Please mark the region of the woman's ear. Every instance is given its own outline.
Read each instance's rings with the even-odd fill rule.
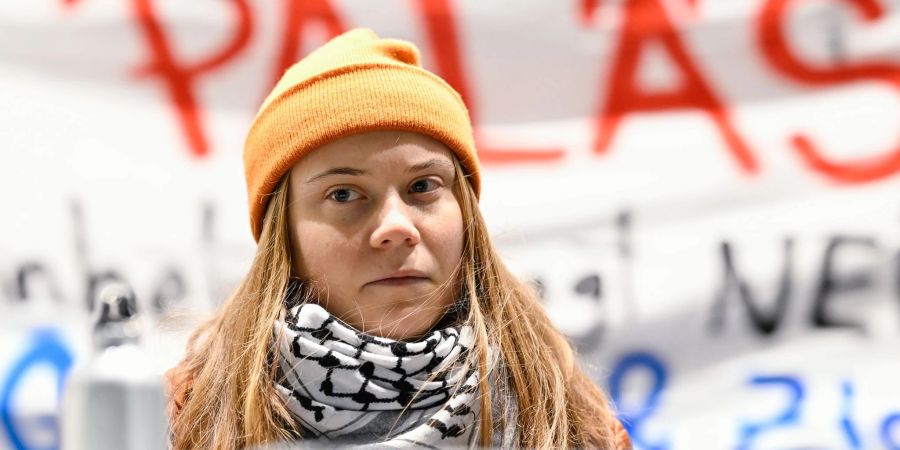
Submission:
[[[169,418],[171,424],[183,407],[187,399],[187,395],[190,389],[191,380],[188,374],[181,370],[177,366],[165,372],[164,377],[165,385],[168,398],[167,411]]]

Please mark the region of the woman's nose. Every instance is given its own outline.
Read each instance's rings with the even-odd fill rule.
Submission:
[[[378,218],[378,223],[370,238],[370,243],[373,248],[382,249],[388,249],[403,245],[413,246],[420,242],[420,234],[414,222],[408,207],[400,198],[394,196],[385,200],[384,204]]]

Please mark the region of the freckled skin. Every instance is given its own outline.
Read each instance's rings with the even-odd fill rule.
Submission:
[[[437,287],[449,281],[462,255],[463,225],[461,210],[452,189],[455,178],[452,162],[453,153],[440,142],[419,134],[399,131],[375,131],[345,137],[320,147],[301,159],[291,170],[289,217],[296,273],[313,282],[324,292],[320,302],[330,312],[361,331],[395,339],[411,339],[422,335],[440,319],[454,300],[456,287],[438,293]],[[422,271],[421,277],[376,282],[401,270]],[[315,177],[336,167],[358,169],[366,173],[339,173]],[[428,161],[433,162],[430,167],[407,173],[407,168]]]

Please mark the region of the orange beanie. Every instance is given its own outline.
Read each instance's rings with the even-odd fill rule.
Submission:
[[[245,172],[248,190],[251,227],[255,240],[259,240],[268,199],[278,182],[299,159],[314,149],[344,136],[367,131],[393,129],[421,133],[444,143],[459,159],[477,196],[480,191],[480,171],[468,111],[459,94],[447,82],[421,67],[419,52],[413,44],[402,40],[381,39],[370,29],[355,29],[336,37],[289,68],[263,103],[250,128],[244,148]]]

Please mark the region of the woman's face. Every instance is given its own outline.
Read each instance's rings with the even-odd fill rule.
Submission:
[[[313,281],[322,294],[320,302],[328,311],[359,330],[375,335],[397,339],[420,337],[441,318],[455,299],[456,288],[437,290],[440,285],[453,283],[451,277],[462,255],[463,229],[461,210],[452,188],[455,178],[452,154],[442,143],[420,134],[398,131],[375,131],[348,136],[320,147],[301,159],[291,170],[289,217],[291,229],[295,270],[307,280]]]

